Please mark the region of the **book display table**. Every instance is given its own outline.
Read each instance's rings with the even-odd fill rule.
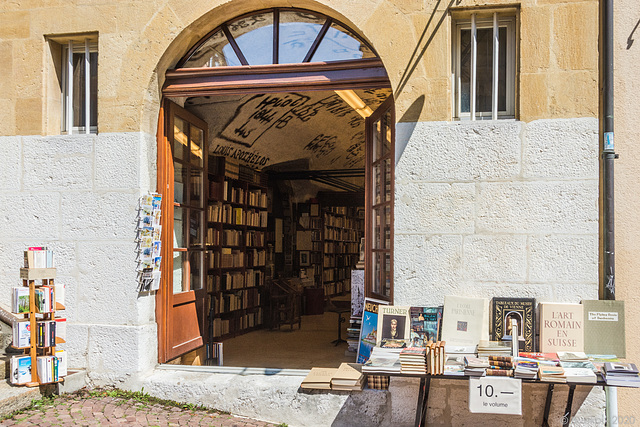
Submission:
[[[391,377],[418,378],[420,379],[418,398],[416,407],[415,426],[421,427],[426,425],[429,392],[432,378],[450,380],[466,381],[474,377],[455,375],[429,375],[393,373],[385,372],[366,372],[366,375],[384,376]],[[554,392],[557,386],[568,386],[569,388],[566,405],[563,414],[563,426],[569,426],[571,422],[574,393],[577,385],[592,386],[608,386],[604,381],[599,381],[595,383],[554,383],[536,380],[521,379],[522,383],[537,384],[546,384],[548,385],[544,409],[542,427],[549,427],[549,415]]]

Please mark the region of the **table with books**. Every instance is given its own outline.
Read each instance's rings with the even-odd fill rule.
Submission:
[[[620,301],[583,301],[579,304],[571,303],[538,303],[532,298],[471,298],[446,296],[443,306],[425,307],[388,306],[381,302],[366,299],[357,361],[362,364],[362,373],[367,376],[369,388],[388,388],[389,377],[411,377],[420,379],[415,424],[420,426],[425,424],[431,379],[464,380],[474,384],[481,378],[486,382],[499,377],[517,381],[520,392],[522,383],[548,383],[542,425],[549,425],[549,414],[555,389],[558,384],[565,384],[569,387],[562,425],[570,424],[575,385],[629,387],[640,387],[640,378],[636,365],[619,361],[625,357],[624,326],[624,303]]]

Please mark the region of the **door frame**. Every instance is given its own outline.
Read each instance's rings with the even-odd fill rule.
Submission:
[[[164,195],[173,182],[168,182],[168,166],[172,159],[167,138],[169,125],[166,120],[170,98],[177,97],[204,96],[285,92],[379,88],[392,88],[382,61],[377,59],[372,59],[323,63],[305,63],[299,64],[252,66],[168,70],[165,77],[159,114],[157,135],[158,153],[158,183],[157,192],[162,195],[162,223],[173,222],[173,209],[169,209],[174,202]],[[158,327],[158,362],[163,363],[175,357],[169,350],[169,310],[172,297],[172,290],[169,286],[168,274],[172,271],[173,244],[172,237],[163,231],[161,287],[156,294],[156,320]],[[365,250],[365,260],[370,263],[370,250]],[[372,213],[365,209],[365,224]],[[394,103],[392,94],[383,104]],[[391,246],[393,254],[393,229],[392,227]],[[371,288],[365,282],[365,293]],[[390,295],[393,296],[393,276]],[[395,103],[391,111],[395,117]],[[392,130],[395,135],[395,119]],[[369,185],[367,180],[365,192]],[[371,268],[365,267],[365,272]],[[369,145],[366,138],[365,145]]]

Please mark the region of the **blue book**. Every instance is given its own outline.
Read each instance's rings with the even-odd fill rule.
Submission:
[[[411,327],[410,338],[411,346],[416,347],[425,347],[429,341],[435,342],[440,341],[441,329],[441,324],[443,308],[442,306],[436,307],[410,307],[410,317]]]

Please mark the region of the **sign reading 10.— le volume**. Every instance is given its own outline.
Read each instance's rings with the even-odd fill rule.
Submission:
[[[489,377],[471,378],[469,381],[469,412],[476,413],[511,414],[518,415],[522,415],[522,384],[520,379],[487,376]]]

